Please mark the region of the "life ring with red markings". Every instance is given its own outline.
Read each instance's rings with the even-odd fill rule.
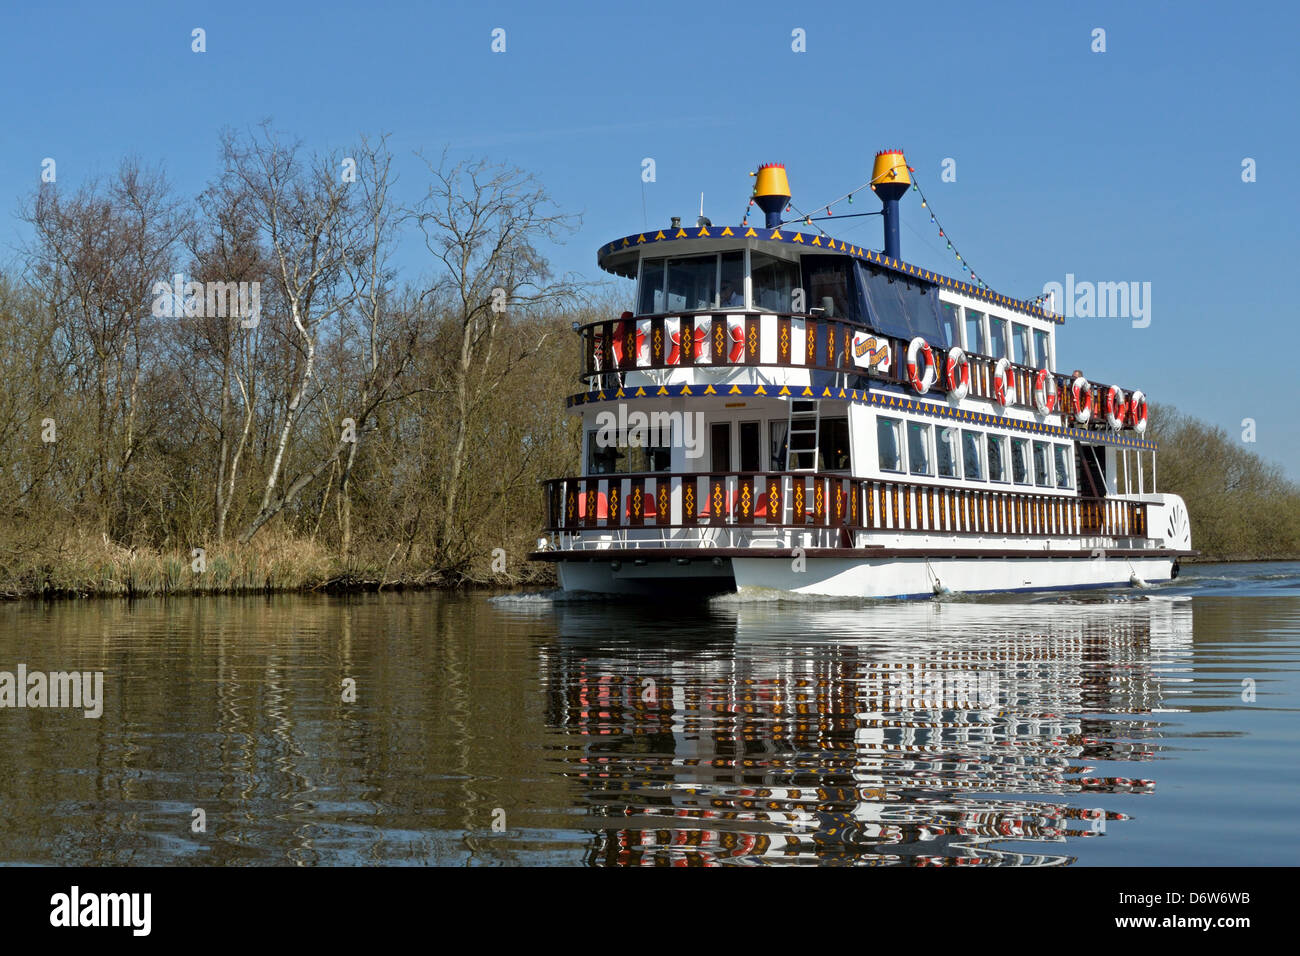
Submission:
[[[1074,419],[1078,424],[1087,424],[1092,417],[1093,405],[1091,385],[1085,377],[1078,375],[1071,381],[1071,393]]]
[[[919,394],[925,394],[937,379],[938,373],[937,364],[930,346],[922,336],[916,336],[910,341],[906,355],[906,366],[908,379],[914,390]],[[923,355],[926,367],[923,375],[920,370],[918,364],[919,355]]]
[[[1039,414],[1046,416],[1051,414],[1054,410],[1058,399],[1058,389],[1055,376],[1051,374],[1047,368],[1043,368],[1038,371],[1035,379],[1034,392],[1034,401]]]
[[[1127,405],[1127,400],[1122,389],[1115,385],[1110,385],[1106,391],[1104,403],[1104,411],[1107,424],[1111,430],[1117,431],[1123,428]]]
[[[1016,401],[1016,389],[1015,380],[1010,361],[1004,357],[995,364],[993,383],[994,398],[1000,406],[1006,406]]]
[[[968,357],[960,347],[955,346],[948,351],[946,364],[948,397],[953,401],[959,402],[968,395],[970,386],[970,365]]]
[[[1127,417],[1134,430],[1141,434],[1146,432],[1148,420],[1148,406],[1144,393],[1140,390],[1133,390],[1128,403],[1128,412]]]

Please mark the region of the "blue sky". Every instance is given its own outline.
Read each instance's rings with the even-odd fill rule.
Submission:
[[[1072,272],[1077,280],[1151,282],[1151,324],[1136,330],[1127,319],[1070,319],[1057,342],[1060,365],[1146,392],[1241,436],[1243,418],[1256,419],[1256,450],[1300,480],[1300,424],[1296,415],[1297,298],[1290,288],[1297,254],[1297,37],[1300,13],[1288,4],[1059,4],[495,3],[167,2],[9,5],[0,17],[0,80],[6,93],[0,167],[10,213],[36,185],[43,157],[55,157],[62,185],[109,172],[128,154],[163,165],[182,196],[195,196],[218,168],[217,132],[269,119],[313,148],[340,149],[361,133],[391,133],[405,199],[420,193],[422,166],[414,150],[511,162],[537,175],[564,210],[583,214],[583,226],[551,256],[555,267],[599,280],[594,251],[603,242],[677,215],[692,223],[703,191],[706,213],[715,223],[738,221],[758,162],[785,162],[796,203],[806,210],[866,181],[877,149],[902,146],[941,222],[969,262],[998,292],[1028,298]],[[962,275],[913,193],[903,200],[903,258],[947,275]],[[828,231],[879,248],[880,219],[871,216]],[[0,227],[0,262],[13,263],[24,229],[10,214]],[[412,281],[427,267],[413,243],[398,258]],[[190,52],[194,27],[206,30],[207,53]],[[491,30],[506,30],[506,53],[491,52]],[[656,160],[656,183],[640,181],[645,156]],[[956,182],[941,182],[942,160],[956,160]],[[1242,160],[1255,160],[1257,182],[1242,182]],[[806,53],[790,49],[795,28],[806,31]],[[1091,51],[1095,28],[1105,29],[1106,52]],[[877,208],[867,196],[852,211]]]

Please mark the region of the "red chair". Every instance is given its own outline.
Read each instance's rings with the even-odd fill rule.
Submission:
[[[597,492],[596,497],[596,512],[595,516],[597,520],[608,518],[608,504],[606,494],[602,492]],[[586,508],[587,494],[584,493],[577,496],[577,509],[579,518],[586,518]]]

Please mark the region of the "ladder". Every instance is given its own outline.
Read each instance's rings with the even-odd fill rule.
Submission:
[[[797,471],[812,472],[817,470],[820,417],[820,400],[805,400],[789,399],[788,404],[788,414],[786,438],[786,471]]]

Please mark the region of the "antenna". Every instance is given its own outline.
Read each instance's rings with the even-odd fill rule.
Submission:
[[[702,227],[710,226],[712,225],[711,221],[706,218],[703,213],[704,204],[703,197],[703,192],[701,192],[700,201],[700,213],[697,222],[697,226]]]

